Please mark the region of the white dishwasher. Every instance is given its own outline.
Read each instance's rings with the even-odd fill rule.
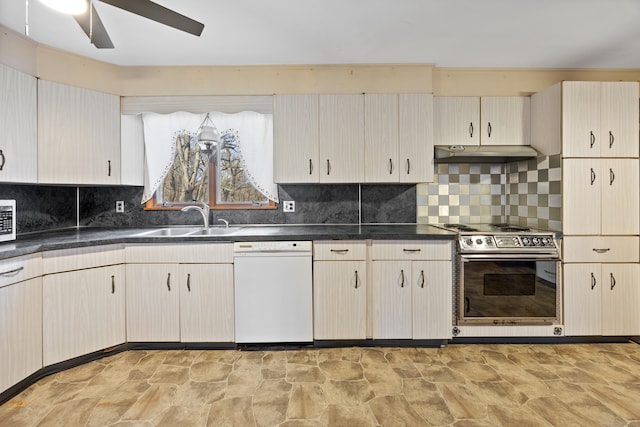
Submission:
[[[312,264],[312,241],[265,241],[263,242],[234,242],[235,325],[235,343],[300,343],[313,341]]]

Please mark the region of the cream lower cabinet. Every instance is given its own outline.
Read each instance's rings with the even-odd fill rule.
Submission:
[[[367,299],[366,248],[364,241],[315,241],[314,246],[314,268],[313,275],[314,297],[314,339],[319,340],[366,339]]]
[[[0,371],[0,392],[4,391],[35,372],[42,367],[42,298],[41,259],[39,254],[12,258],[0,262],[0,360],[2,364]]]
[[[45,275],[43,279],[43,362],[45,366],[120,344],[125,343],[125,272],[124,265],[109,266]]]
[[[605,336],[633,336],[640,335],[640,311],[638,307],[640,303],[640,265],[636,263],[630,264],[564,264],[564,271],[565,282],[564,291],[564,313],[565,335],[570,336],[586,336],[590,335]]]
[[[234,338],[234,321],[232,243],[215,244],[153,245],[130,245],[126,247],[127,269],[127,341],[134,342],[232,342]]]
[[[451,242],[392,242],[374,241],[372,245],[372,266],[371,270],[373,339],[447,339],[451,337],[452,319],[452,285]]]

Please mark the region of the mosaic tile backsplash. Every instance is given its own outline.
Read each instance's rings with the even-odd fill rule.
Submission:
[[[557,155],[502,164],[465,164],[437,164],[433,183],[417,184],[417,223],[481,223],[504,222],[551,230],[561,230],[561,155]]]

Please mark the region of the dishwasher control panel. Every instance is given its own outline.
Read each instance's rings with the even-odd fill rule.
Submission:
[[[260,241],[258,242],[234,242],[234,254],[237,256],[246,253],[265,252],[269,253],[286,252],[312,252],[312,241]]]

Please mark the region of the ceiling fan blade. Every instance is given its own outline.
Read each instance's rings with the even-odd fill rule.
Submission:
[[[192,34],[196,36],[200,36],[204,28],[204,24],[194,20],[148,0],[99,0],[102,2],[124,10],[163,24],[188,33]]]
[[[90,7],[87,11],[80,15],[74,15],[74,18],[89,38],[92,44],[94,44],[96,48],[115,48],[106,30],[95,9]],[[92,13],[92,17],[90,20],[90,13]]]

